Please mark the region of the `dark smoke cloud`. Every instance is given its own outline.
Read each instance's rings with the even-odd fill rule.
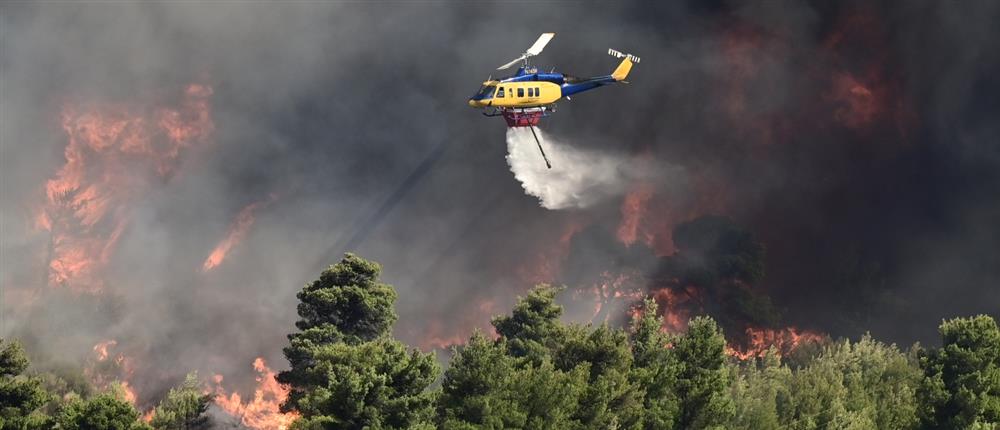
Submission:
[[[617,200],[581,211],[548,212],[522,190],[505,163],[504,125],[470,111],[463,101],[496,66],[514,57],[543,30],[559,34],[536,63],[577,75],[606,74],[615,64],[604,52],[610,47],[642,56],[627,86],[602,89],[564,103],[543,129],[561,141],[685,171],[655,186],[652,221],[672,225],[705,211],[727,215],[759,237],[767,247],[767,274],[761,285],[794,323],[840,335],[856,335],[864,330],[897,341],[933,340],[936,321],[952,315],[1000,312],[1000,214],[999,83],[1000,7],[989,2],[880,4],[785,2],[542,4],[526,9],[504,4],[400,3],[350,4],[41,3],[1,5],[2,225],[3,333],[30,338],[38,354],[76,360],[99,340],[114,338],[149,363],[144,390],[152,392],[190,370],[249,375],[253,357],[262,356],[277,368],[283,364],[279,351],[295,318],[295,293],[347,246],[386,265],[385,278],[400,290],[398,336],[414,344],[426,344],[429,335],[445,339],[487,325],[489,314],[502,312],[529,286],[519,271],[556,243],[568,224],[582,220],[613,232],[621,219]],[[184,159],[178,173],[140,198],[111,266],[108,297],[82,300],[44,287],[46,236],[30,226],[45,181],[60,167],[66,139],[57,121],[64,102],[140,102],[173,98],[191,81],[211,85],[215,132],[208,146]],[[258,214],[249,235],[216,270],[203,275],[200,265],[241,208],[273,193],[278,197]],[[842,76],[853,76],[880,101],[854,95]],[[594,256],[622,248],[608,236],[608,243],[593,242]]]

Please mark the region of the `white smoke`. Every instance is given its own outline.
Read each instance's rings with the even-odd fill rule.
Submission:
[[[630,181],[636,178],[635,171],[628,166],[629,159],[622,156],[577,148],[546,137],[537,127],[536,132],[552,165],[551,169],[547,168],[530,130],[522,127],[507,129],[508,154],[506,158],[516,179],[521,182],[526,193],[539,198],[541,206],[548,209],[585,208],[611,197],[623,194]]]

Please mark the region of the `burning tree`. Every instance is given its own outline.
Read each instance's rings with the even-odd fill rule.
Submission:
[[[324,271],[319,279],[305,286],[299,294],[297,332],[289,335],[290,345],[283,350],[291,365],[290,370],[279,373],[276,380],[291,387],[290,395],[282,406],[283,412],[299,412],[302,428],[407,428],[430,419],[433,409],[433,397],[426,389],[440,373],[433,354],[424,354],[416,350],[408,351],[406,346],[391,337],[391,329],[397,318],[393,306],[397,297],[393,287],[378,280],[382,268],[377,264],[348,253],[341,262]]]
[[[753,234],[739,227],[727,217],[706,215],[678,224],[671,232],[672,254],[659,256],[645,241],[625,241],[622,237],[597,225],[583,230],[572,237],[568,256],[561,266],[560,281],[573,286],[573,297],[586,299],[591,291],[595,292],[596,301],[593,321],[623,321],[627,314],[635,315],[642,312],[641,299],[645,297],[654,299],[663,318],[663,329],[676,333],[685,332],[689,318],[701,314],[712,316],[727,333],[738,333],[744,336],[730,336],[728,354],[744,359],[762,356],[770,346],[776,346],[780,353],[788,353],[802,343],[820,341],[824,336],[783,324],[782,313],[760,286],[764,278],[765,248]],[[621,312],[620,318],[612,318],[614,302],[631,308],[631,312]]]

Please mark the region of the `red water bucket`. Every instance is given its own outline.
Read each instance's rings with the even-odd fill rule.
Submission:
[[[539,124],[540,120],[544,113],[545,112],[541,110],[524,111],[504,110],[503,115],[508,127],[519,127],[536,126]]]

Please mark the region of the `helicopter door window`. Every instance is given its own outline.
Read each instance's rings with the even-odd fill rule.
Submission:
[[[500,87],[496,95],[497,98],[504,98],[505,96],[505,89],[504,87]]]
[[[524,97],[524,88],[518,88],[517,91],[517,97]]]

